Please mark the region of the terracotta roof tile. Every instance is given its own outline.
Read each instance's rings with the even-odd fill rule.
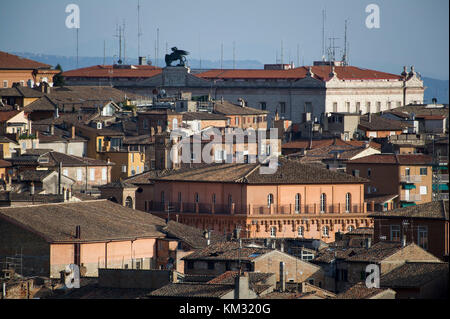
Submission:
[[[0,69],[50,69],[51,67],[50,65],[42,63],[15,55],[6,52],[0,51]]]
[[[373,164],[386,164],[409,165],[431,165],[433,159],[429,156],[424,154],[390,154],[385,153],[381,154],[376,154],[364,157],[346,162],[350,164],[356,163],[354,164],[366,164],[364,163]]]
[[[387,290],[386,288],[367,288],[365,284],[366,283],[361,282],[352,286],[348,289],[342,293],[338,294],[335,299],[369,299]]]
[[[406,262],[406,263],[381,276],[380,281],[380,287],[399,288],[410,288],[421,287],[429,282],[438,278],[445,279],[446,275],[448,280],[449,267],[449,263],[431,262]]]
[[[308,71],[309,65],[287,70],[255,70],[251,69],[225,70],[210,70],[202,73],[196,74],[196,76],[207,79],[289,79],[296,80],[305,78]],[[352,66],[336,66],[335,71],[339,79],[344,80],[399,80],[401,79],[400,75],[391,74],[374,70],[365,69]],[[330,79],[329,75],[331,70],[331,66],[311,66],[312,71],[317,79],[325,81]]]
[[[185,181],[216,182],[243,183],[250,184],[318,184],[341,183],[366,183],[366,179],[339,172],[333,172],[323,168],[315,167],[311,165],[303,164],[297,161],[283,158],[279,158],[277,171],[272,174],[261,174],[257,163],[251,164],[215,164],[205,165],[198,168],[188,168],[175,171],[170,171],[166,174],[156,178],[156,180],[167,181]]]
[[[16,208],[0,208],[0,219],[8,220],[13,222],[40,235],[50,242],[102,241],[103,240],[126,239],[144,237],[164,237],[163,233],[158,230],[165,225],[164,220],[150,214],[136,210],[130,209],[118,204],[113,203],[107,200],[90,201],[27,206]],[[75,227],[81,225],[81,240],[74,239],[75,231]]]
[[[400,208],[385,212],[375,212],[369,215],[369,217],[378,218],[406,218],[404,217],[413,218],[438,219],[443,220],[449,220],[449,200],[441,200],[417,205],[413,206]]]
[[[371,131],[401,131],[404,129],[412,126],[412,124],[406,122],[388,119],[380,116],[376,114],[370,114],[370,116],[368,114],[360,117],[360,121],[358,127],[360,129]],[[371,118],[369,122],[369,117]]]
[[[153,66],[145,65],[137,65],[132,68],[118,68],[111,65],[98,65],[94,66],[83,68],[66,71],[61,74],[66,78],[75,77],[94,77],[105,78],[130,77],[145,78],[152,77],[161,73],[161,68]]]

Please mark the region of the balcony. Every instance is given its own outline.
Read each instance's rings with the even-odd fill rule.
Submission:
[[[400,178],[400,182],[405,183],[417,183],[422,181],[422,176],[418,175],[401,175]]]
[[[439,181],[442,183],[448,183],[449,181],[449,174],[440,174],[439,176],[438,174]]]
[[[408,194],[410,195],[401,194],[400,199],[401,201],[412,202],[420,201],[421,199],[421,195],[419,194]]]
[[[234,204],[226,205],[207,203],[172,203],[153,202],[150,206],[150,211],[155,211],[175,213],[181,213],[212,214],[218,214],[227,215],[240,214],[260,216],[267,215],[289,215],[306,214],[308,215],[319,214],[361,213],[366,212],[365,204],[361,205],[351,205],[347,211],[345,204],[327,205],[324,211],[321,211],[320,204],[302,205],[296,207],[294,204],[282,205],[254,205],[250,204],[242,207]]]

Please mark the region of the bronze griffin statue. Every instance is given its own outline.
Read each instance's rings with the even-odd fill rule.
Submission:
[[[185,56],[190,54],[189,53],[189,52],[182,50],[178,50],[177,47],[174,47],[170,49],[173,51],[171,54],[166,54],[165,57],[166,66],[171,66],[171,63],[174,61],[179,60],[179,64],[176,66],[185,66],[186,59]]]

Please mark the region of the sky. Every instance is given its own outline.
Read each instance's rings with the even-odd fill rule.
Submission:
[[[308,65],[322,58],[322,10],[326,10],[325,32],[327,46],[331,37],[337,37],[336,44],[339,58],[344,44],[344,20],[348,20],[349,61],[351,65],[399,74],[404,66],[414,65],[417,71],[424,76],[449,80],[449,0],[439,0],[259,0],[140,0],[141,10],[141,55],[155,57],[156,28],[159,28],[159,56],[166,54],[166,42],[169,49],[174,46],[189,51],[191,58],[198,59],[220,60],[222,43],[224,60],[232,60],[234,41],[236,60],[257,60],[263,63],[275,63],[280,61],[281,41],[283,45],[283,62],[291,61],[295,64]],[[0,0],[0,50],[10,52],[25,52],[71,56],[76,56],[76,29],[68,29],[65,24],[68,15],[65,11],[67,5],[76,4],[80,7],[79,56],[103,56],[104,43],[106,43],[106,56],[118,55],[118,38],[114,37],[116,25],[125,23],[126,56],[138,57],[137,0]],[[375,3],[379,8],[380,23],[379,28],[367,28],[366,23],[367,16],[366,7]]]

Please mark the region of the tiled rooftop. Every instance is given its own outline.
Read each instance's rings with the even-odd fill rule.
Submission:
[[[413,206],[400,208],[389,211],[383,212],[375,212],[368,216],[370,217],[377,218],[406,218],[404,217],[413,218],[438,219],[443,220],[449,220],[449,200],[442,200],[440,201],[434,201],[426,203]]]

